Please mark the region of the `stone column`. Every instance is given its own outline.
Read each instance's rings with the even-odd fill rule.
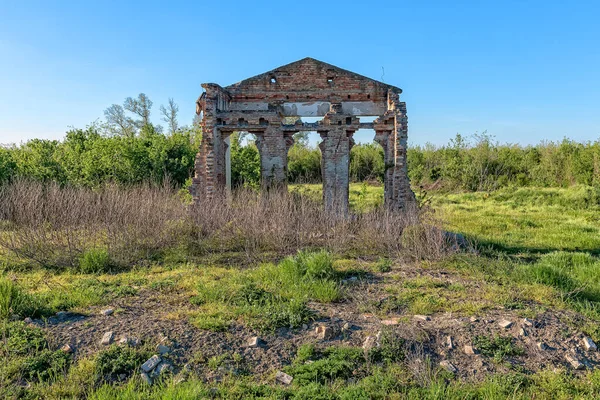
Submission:
[[[272,124],[268,126],[262,134],[257,134],[257,146],[259,150],[261,162],[261,186],[266,190],[276,187],[285,187],[287,175],[287,153],[288,149],[286,140],[280,126]]]

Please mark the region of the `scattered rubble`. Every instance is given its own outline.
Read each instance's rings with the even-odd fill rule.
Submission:
[[[477,351],[473,346],[469,345],[465,345],[464,348],[464,353],[468,355],[472,355],[477,354]]]
[[[259,337],[255,336],[253,337],[252,337],[248,340],[247,347],[254,348],[260,347],[261,346],[263,342],[262,341]]]
[[[524,337],[528,335],[526,330],[524,328],[520,328],[519,331],[519,336],[520,336]]]
[[[165,373],[173,371],[172,370],[172,365],[169,363],[164,361],[160,363],[159,363],[152,372],[151,377],[156,377],[160,376]]]
[[[428,316],[424,315],[415,315],[412,317],[416,320],[423,321],[429,321],[432,319]]]
[[[70,354],[74,352],[74,350],[72,346],[68,344],[65,344],[65,345],[61,347],[61,350],[66,353],[68,353]]]
[[[531,327],[533,327],[535,322],[528,318],[524,318],[522,322],[524,326]]]
[[[147,373],[151,372],[162,360],[158,355],[154,355],[144,363],[141,367],[142,371],[146,372]]]
[[[544,351],[549,349],[549,346],[543,342],[537,342],[536,345],[538,349]]]
[[[440,366],[447,370],[449,372],[454,373],[458,372],[458,370],[455,365],[453,365],[450,361],[446,360],[444,360],[440,362]]]
[[[325,325],[321,325],[316,328],[315,332],[316,332],[318,338],[322,340],[329,340],[333,338],[334,336],[334,331],[332,327]]]
[[[499,322],[499,325],[501,328],[508,329],[513,326],[513,322],[508,320],[503,320]]]
[[[593,340],[589,337],[584,337],[583,339],[583,343],[586,350],[589,351],[597,351],[597,346]]]
[[[576,357],[572,355],[567,353],[565,356],[566,361],[575,369],[578,370],[584,369],[585,367],[583,363],[579,361]]]
[[[101,311],[101,315],[105,316],[109,316],[113,314],[114,312],[114,310],[110,308],[108,309],[106,309]]]
[[[279,382],[286,385],[290,385],[292,383],[293,379],[293,377],[281,371],[278,371],[276,375],[275,379]]]
[[[114,335],[112,331],[109,331],[104,334],[100,342],[101,345],[110,345],[113,341]]]

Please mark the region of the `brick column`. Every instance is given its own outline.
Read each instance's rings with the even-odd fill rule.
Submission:
[[[385,189],[384,200],[386,207],[395,210],[403,210],[416,205],[416,198],[410,187],[407,166],[407,138],[408,132],[406,110],[406,104],[399,101],[399,94],[389,90],[388,95],[388,110],[384,115],[375,121],[376,139],[384,149],[385,168],[386,168],[384,185]],[[389,130],[382,131],[380,127],[386,125]]]
[[[257,146],[259,149],[261,164],[261,184],[264,189],[269,189],[275,187],[285,187],[287,180],[287,154],[288,148],[286,139],[279,125],[272,124],[268,126],[262,134],[257,134]]]
[[[323,139],[319,145],[321,150],[322,158],[323,198],[325,210],[330,213],[345,215],[348,213],[349,190],[349,171],[350,151],[354,129],[350,129],[345,123],[347,116],[343,115],[339,115],[334,112],[330,112],[323,118],[323,128],[329,128],[318,131]]]
[[[195,166],[194,177],[192,181],[192,194],[194,203],[198,204],[204,199],[209,199],[220,193],[224,192],[226,186],[225,145],[220,131],[216,126],[217,107],[220,99],[223,95],[222,90],[218,85],[210,84],[203,85],[206,91],[197,102],[197,113],[203,112],[203,117],[201,122],[202,134],[202,140],[199,152],[195,159]]]

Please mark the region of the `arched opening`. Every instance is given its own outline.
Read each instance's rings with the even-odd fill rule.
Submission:
[[[256,189],[260,187],[260,154],[257,145],[257,137],[252,133],[244,131],[236,131],[229,136],[230,164],[230,176],[228,180],[232,189],[241,188],[249,188]]]
[[[287,165],[287,174],[289,189],[293,192],[298,192],[308,195],[316,200],[320,200],[322,191],[322,159],[321,150],[319,146],[322,140],[320,135],[315,131],[302,131],[293,134],[294,143],[290,148],[288,152]],[[312,124],[316,127],[322,117],[293,117],[294,120],[305,124]]]
[[[375,140],[375,131],[372,129],[359,129],[353,136],[355,143],[350,152],[350,164],[349,168],[350,178],[350,185],[349,200],[351,208],[357,210],[364,210],[371,209],[383,204],[385,164],[384,161],[384,150],[380,144]],[[365,117],[361,117],[361,122],[371,122],[376,118]]]

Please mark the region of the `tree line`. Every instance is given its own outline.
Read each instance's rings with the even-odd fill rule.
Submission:
[[[42,181],[51,181],[78,186],[95,187],[111,182],[125,185],[149,182],[161,184],[166,178],[171,184],[182,187],[189,183],[201,137],[201,131],[196,121],[189,126],[181,126],[178,121],[178,106],[172,99],[160,109],[162,120],[166,123],[167,129],[150,121],[152,102],[146,95],[141,94],[136,98],[127,98],[122,105],[113,105],[105,110],[105,121],[95,123],[83,129],[70,129],[63,140],[33,139],[18,145],[0,146],[0,184],[18,177]],[[507,186],[527,186],[562,187],[577,184],[600,186],[600,141],[577,142],[567,139],[557,142],[549,141],[530,146],[497,143],[490,135],[483,133],[466,138],[458,134],[444,146],[427,145],[409,147],[408,152],[408,169],[412,184],[429,189],[460,190],[466,191],[491,190]],[[241,133],[233,133],[231,143],[232,182],[236,186],[258,187],[260,178],[260,157],[252,137]],[[295,143],[288,153],[288,180],[292,183],[317,183],[321,181],[321,157],[319,147],[309,144],[306,132],[295,135]],[[375,143],[354,145],[350,157],[350,177],[352,181],[382,182],[385,169],[382,147]]]

